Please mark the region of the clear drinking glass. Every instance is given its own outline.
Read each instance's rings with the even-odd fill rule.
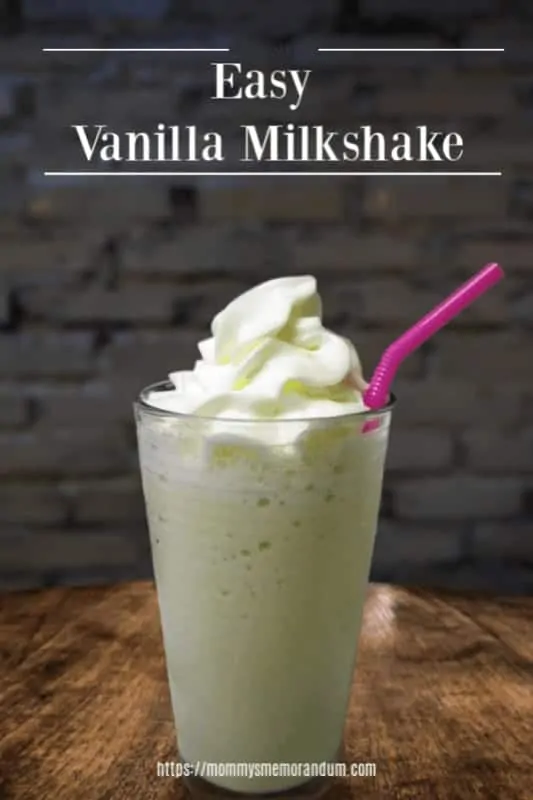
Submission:
[[[182,763],[196,765],[190,785],[228,795],[273,795],[314,797],[327,786],[327,779],[310,780],[302,765],[333,763],[339,759],[379,508],[392,405],[378,411],[311,420],[218,420],[157,410],[146,403],[149,392],[174,388],[165,383],[146,388],[135,405],[140,460],[171,696]]]

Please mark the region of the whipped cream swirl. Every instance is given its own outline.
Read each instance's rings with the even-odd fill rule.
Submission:
[[[282,277],[268,281],[240,295],[213,319],[211,329],[212,337],[199,343],[200,358],[190,371],[173,372],[168,376],[175,389],[152,392],[147,399],[150,405],[163,410],[214,418],[237,419],[305,419],[337,416],[366,410],[361,396],[365,385],[357,352],[348,340],[324,328],[322,321],[322,305],[313,276]]]

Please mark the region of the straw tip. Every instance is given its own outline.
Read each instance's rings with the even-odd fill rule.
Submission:
[[[489,262],[484,269],[485,272],[489,273],[489,272],[499,279],[505,278],[505,272],[502,266],[497,262]]]

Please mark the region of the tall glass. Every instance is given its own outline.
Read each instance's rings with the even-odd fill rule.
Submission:
[[[148,391],[174,387],[163,383],[144,390],[135,407],[141,468],[171,694],[181,761],[202,768],[193,785],[252,795],[279,793],[310,797],[324,787],[324,781],[309,781],[302,766],[336,762],[339,757],[376,528],[392,405],[375,412],[323,419],[267,421],[215,420],[161,411],[146,404]],[[243,775],[243,764],[258,765]]]

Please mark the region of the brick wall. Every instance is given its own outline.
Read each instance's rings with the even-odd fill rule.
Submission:
[[[159,57],[41,54],[51,35],[32,28],[0,42],[0,585],[7,587],[89,582],[149,574],[150,563],[136,461],[131,402],[140,387],[190,363],[214,313],[243,289],[275,275],[312,272],[319,278],[328,324],[354,339],[369,375],[383,347],[463,277],[489,260],[500,259],[508,271],[508,281],[431,342],[402,369],[373,573],[375,578],[505,591],[533,590],[533,51],[528,20],[486,18],[498,3],[477,2],[476,19],[464,20],[465,3],[451,14],[434,14],[421,35],[374,32],[401,3],[360,4],[360,31],[340,37],[330,3],[294,4],[293,17],[278,15],[276,31],[246,16],[221,20],[217,41],[233,26],[244,58],[279,65],[285,59],[316,69],[302,114],[333,125],[368,122],[386,130],[419,122],[459,128],[468,140],[468,160],[475,168],[504,169],[503,178],[306,180],[286,182],[170,182],[44,181],[41,170],[73,167],[80,160],[67,126],[84,120],[143,126],[179,119],[212,120],[215,109],[205,100],[205,65]],[[353,46],[506,46],[505,54],[340,56],[315,64],[317,43]],[[125,20],[119,8],[120,25],[113,27],[113,17],[82,22],[82,34],[70,20],[60,46],[98,46],[99,41],[124,43]],[[167,38],[184,30],[168,3],[156,3]],[[42,24],[47,4],[29,3],[29,14]],[[209,21],[214,5],[206,1],[194,22]],[[412,17],[420,3],[409,2],[402,11]],[[345,24],[354,20],[343,3]]]

